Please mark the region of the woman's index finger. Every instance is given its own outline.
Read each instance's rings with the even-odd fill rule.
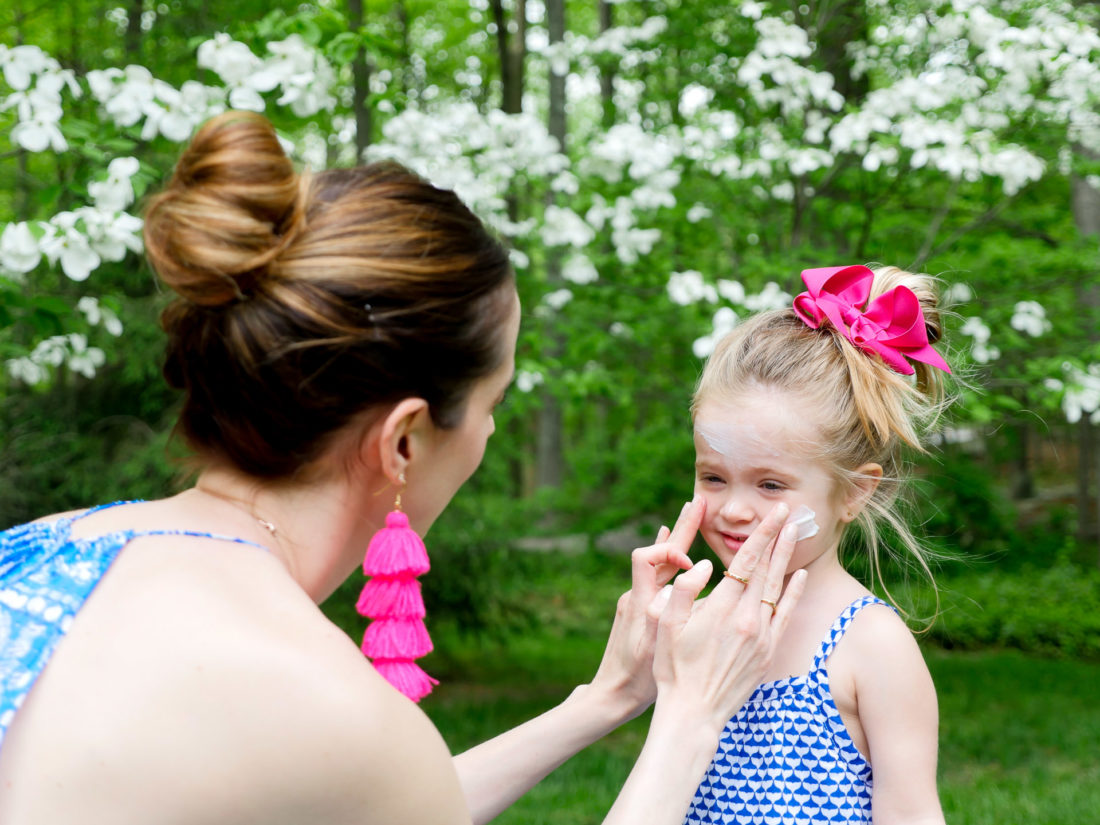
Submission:
[[[687,503],[681,512],[675,523],[667,541],[675,549],[686,554],[701,526],[706,506],[705,498],[697,496]]]

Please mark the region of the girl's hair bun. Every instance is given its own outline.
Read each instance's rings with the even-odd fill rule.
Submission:
[[[187,301],[204,306],[217,306],[246,296],[264,274],[267,267],[291,241],[303,217],[299,204],[300,180],[270,123],[262,115],[246,112],[228,112],[209,121],[196,134],[180,159],[167,188],[151,200],[146,212],[144,233],[147,256],[161,279]]]
[[[915,294],[921,306],[929,343],[935,345],[944,338],[943,315],[940,307],[939,280],[930,274],[908,271],[895,266],[882,266],[872,265],[874,280],[870,296],[870,300],[898,286],[905,286]],[[937,407],[942,402],[944,391],[943,373],[930,365],[914,361],[916,387]]]

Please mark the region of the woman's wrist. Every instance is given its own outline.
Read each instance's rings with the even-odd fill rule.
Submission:
[[[730,717],[717,711],[702,698],[687,691],[678,689],[678,685],[670,685],[663,689],[659,689],[653,716],[653,724],[675,730],[694,731],[700,734],[700,746],[704,748],[710,747],[712,755]]]
[[[604,733],[609,732],[641,714],[651,703],[638,698],[629,691],[620,687],[610,686],[598,680],[577,686],[563,703],[577,708],[604,729]]]

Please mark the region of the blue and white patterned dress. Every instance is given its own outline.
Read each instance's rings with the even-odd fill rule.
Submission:
[[[692,801],[684,825],[703,823],[759,823],[769,825],[792,823],[871,823],[872,768],[855,746],[832,698],[826,666],[828,658],[858,612],[870,604],[886,604],[874,596],[865,596],[848,606],[836,620],[823,641],[808,675],[769,682],[759,686],[739,712],[727,724],[720,741],[718,751]]]
[[[179,535],[212,538],[261,547],[243,539],[179,530],[151,531],[124,530],[89,538],[72,538],[71,529],[74,522],[94,512],[129,502],[115,502],[50,522],[32,523],[14,527],[0,533],[0,745],[17,711],[87,599],[126,544],[137,537],[155,535]]]

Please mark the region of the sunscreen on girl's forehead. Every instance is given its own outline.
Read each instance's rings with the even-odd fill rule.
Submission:
[[[726,458],[745,455],[750,452],[759,452],[771,457],[777,456],[778,452],[762,438],[751,425],[732,425],[726,424],[719,427],[708,426],[697,422],[694,429],[711,450]]]
[[[815,512],[805,505],[801,505],[790,514],[786,524],[794,524],[798,526],[798,531],[796,541],[800,541],[815,536],[819,531],[819,526],[815,520]]]

